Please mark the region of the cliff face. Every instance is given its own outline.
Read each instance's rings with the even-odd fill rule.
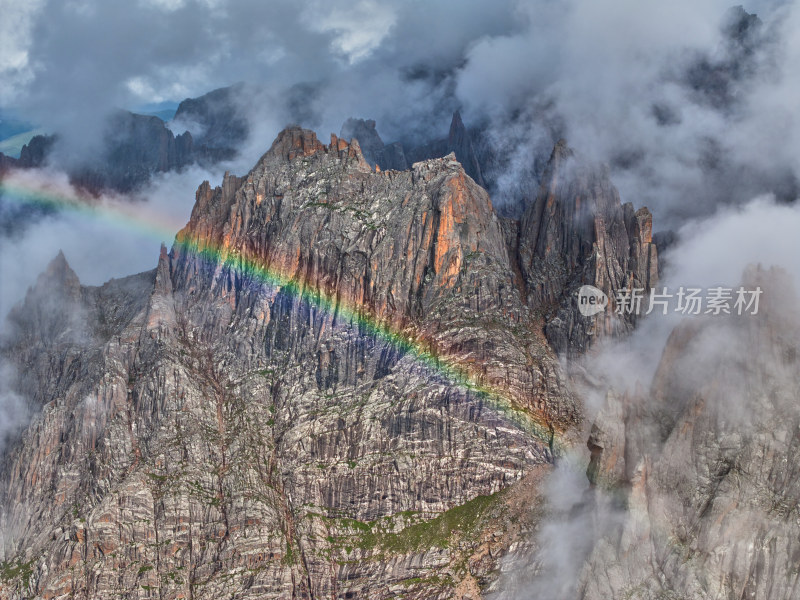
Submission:
[[[194,147],[192,137],[188,132],[176,136],[159,117],[136,114],[126,111],[119,111],[110,116],[104,126],[104,136],[97,156],[86,159],[81,165],[72,165],[69,169],[70,180],[74,184],[94,193],[109,189],[121,192],[128,192],[140,187],[155,173],[177,170],[197,160],[198,154]],[[36,135],[23,147],[18,160],[0,154],[0,176],[10,168],[26,169],[44,167],[59,140],[58,135]]]
[[[611,182],[605,167],[586,164],[562,140],[555,146],[535,200],[529,205],[520,223],[510,223],[508,237],[512,246],[516,245],[520,270],[526,286],[529,305],[546,317],[546,336],[557,352],[571,356],[581,355],[602,335],[618,335],[631,330],[636,320],[636,314],[617,315],[615,299],[617,291],[638,288],[648,290],[658,284],[657,250],[652,240],[652,216],[645,207],[635,212],[631,203],[621,204],[618,192]],[[592,317],[584,317],[577,311],[577,291],[583,284],[594,285],[609,297],[609,305],[604,312]]]
[[[19,158],[14,158],[0,153],[0,176],[9,169],[14,168],[33,168],[43,166],[51,149],[57,138],[56,136],[48,135],[35,135],[29,142],[22,147]]]
[[[239,99],[243,94],[244,85],[238,85],[217,89],[197,98],[187,98],[179,104],[173,121],[184,126],[193,126],[199,128],[194,138],[194,152],[198,161],[213,162],[233,158],[239,146],[249,135],[249,124],[242,112]]]
[[[407,171],[378,171],[365,160],[358,141],[321,143],[313,132],[293,127],[282,132],[251,172],[242,178],[227,174],[219,188],[201,184],[190,220],[169,252],[162,250],[156,270],[93,288],[83,286],[60,255],[11,316],[2,356],[15,370],[14,386],[37,415],[0,462],[3,569],[0,598],[128,597],[215,598],[234,588],[238,597],[360,597],[475,598],[496,575],[499,557],[529,546],[537,508],[537,482],[556,450],[574,436],[582,415],[546,337],[546,307],[554,306],[576,322],[582,318],[568,298],[577,282],[590,281],[609,290],[636,279],[641,259],[631,239],[649,253],[648,220],[622,206],[606,178],[574,175],[564,146],[555,149],[547,182],[522,224],[498,218],[485,191],[453,156],[416,163]]]
[[[378,165],[381,170],[406,170],[412,163],[446,156],[453,153],[468,175],[480,186],[487,187],[482,175],[480,162],[473,144],[471,135],[466,128],[457,110],[453,115],[447,138],[434,140],[406,149],[400,141],[386,145],[377,133],[375,120],[348,119],[341,128],[340,136],[346,140],[357,139],[368,163],[373,166]]]
[[[582,573],[581,597],[589,599],[639,597],[788,599],[797,597],[800,581],[797,566],[800,562],[798,509],[800,505],[800,414],[797,401],[800,394],[797,378],[800,325],[796,294],[781,271],[750,270],[745,279],[746,288],[762,287],[763,293],[758,315],[712,318],[681,327],[672,334],[649,392],[618,398],[612,395],[593,429],[589,444],[593,456],[588,475],[601,489],[610,487],[621,508],[617,513],[620,527],[612,526],[595,546]],[[597,493],[599,507],[607,494]]]
[[[476,182],[483,187],[488,187],[483,178],[480,162],[473,144],[472,136],[463,123],[460,113],[457,111],[453,114],[447,138],[435,140],[411,148],[406,152],[410,161],[419,161],[443,156],[452,152],[462,164],[467,174]]]
[[[2,598],[129,597],[197,598],[362,597],[474,598],[495,572],[498,558],[527,538],[536,477],[552,460],[553,439],[579,419],[578,408],[567,390],[558,363],[525,304],[500,225],[486,194],[451,156],[418,164],[409,171],[374,173],[357,147],[333,137],[329,146],[321,144],[311,131],[288,129],[246,177],[226,176],[221,187],[200,186],[193,215],[170,253],[163,251],[155,271],[92,288],[82,287],[61,256],[13,315],[4,355],[16,369],[16,387],[39,412],[2,462]]]

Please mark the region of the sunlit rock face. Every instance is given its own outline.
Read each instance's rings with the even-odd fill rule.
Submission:
[[[560,188],[562,146],[555,149],[546,208],[516,226],[497,216],[487,192],[469,176],[455,154],[415,163],[405,170],[380,170],[365,160],[358,139],[321,142],[313,132],[294,127],[284,130],[248,175],[226,175],[220,187],[200,184],[191,218],[170,251],[163,248],[154,271],[92,287],[84,287],[60,255],[12,315],[3,355],[14,372],[12,384],[35,411],[31,424],[11,441],[2,461],[3,598],[42,597],[216,598],[234,588],[241,598],[362,597],[474,598],[496,578],[499,558],[529,548],[540,507],[537,483],[581,423],[581,413],[547,337],[545,303],[555,300],[581,317],[563,298],[590,268],[594,282],[608,290],[641,277],[639,260],[650,251],[649,215],[622,208],[608,181]],[[594,263],[603,246],[617,278],[603,284]],[[538,278],[535,271],[569,249],[557,277]],[[612,217],[617,238],[600,226]]]

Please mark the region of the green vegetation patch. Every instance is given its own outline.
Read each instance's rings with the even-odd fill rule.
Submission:
[[[395,553],[408,553],[433,547],[444,548],[448,546],[451,537],[455,532],[466,536],[475,533],[483,523],[502,492],[487,496],[479,496],[463,504],[452,508],[431,520],[413,524],[396,534],[392,533],[385,535],[381,541],[382,548]]]
[[[350,532],[344,535],[334,535],[327,538],[333,545],[349,551],[353,548],[369,551],[387,552],[393,554],[406,554],[432,548],[447,548],[454,535],[470,537],[479,532],[489,519],[497,516],[503,491],[487,496],[479,496],[461,505],[452,508],[432,519],[416,522],[397,532],[389,530],[393,521],[393,517],[386,517],[369,522],[364,522],[347,518],[327,518],[316,515]],[[402,516],[411,516],[416,513],[406,511]]]
[[[25,588],[29,588],[30,579],[33,573],[34,560],[24,563],[18,560],[0,563],[0,578],[2,581],[9,582],[16,579],[20,580]]]

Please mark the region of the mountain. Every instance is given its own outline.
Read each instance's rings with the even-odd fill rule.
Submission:
[[[103,126],[103,138],[98,145],[100,149],[96,156],[90,156],[69,167],[70,180],[76,185],[94,193],[110,190],[126,193],[141,187],[156,173],[177,170],[191,163],[210,165],[234,158],[251,132],[248,116],[249,105],[258,94],[256,87],[241,84],[214,90],[196,98],[187,98],[179,104],[168,127],[166,122],[154,114],[140,114],[120,109],[107,117]],[[358,139],[365,159],[372,166],[378,165],[383,170],[406,170],[412,163],[454,154],[463,165],[466,172],[476,183],[488,189],[490,185],[483,177],[481,163],[494,160],[490,150],[478,151],[474,139],[477,133],[466,128],[458,111],[453,114],[448,138],[427,140],[406,148],[398,141],[386,145],[377,133],[375,120],[349,119],[343,124],[339,137],[347,140]],[[10,168],[32,168],[45,166],[59,140],[58,135],[36,135],[22,149],[18,159],[0,153],[0,174]],[[172,131],[184,131],[177,136]]]
[[[496,578],[499,558],[530,546],[540,479],[564,447],[576,440],[582,413],[547,337],[549,308],[555,306],[574,323],[599,317],[581,317],[569,299],[575,281],[591,280],[610,292],[642,276],[633,257],[648,255],[647,217],[623,206],[603,175],[584,175],[563,142],[555,148],[539,198],[521,224],[497,216],[487,193],[452,155],[420,162],[403,171],[372,169],[356,140],[321,143],[313,132],[294,127],[284,130],[248,175],[226,175],[220,187],[200,185],[190,220],[169,252],[163,248],[156,270],[94,287],[83,286],[60,254],[11,315],[2,355],[12,369],[14,391],[26,399],[36,417],[11,443],[1,462],[3,599],[25,594],[43,598],[90,597],[217,597],[233,585],[242,597],[364,597],[473,598]],[[534,276],[532,253],[569,248],[564,262],[542,253],[543,276]],[[588,324],[597,337],[618,331]],[[597,195],[578,211],[578,197]],[[601,281],[598,273],[614,268],[615,276]],[[595,225],[573,220],[576,211]]]
[[[408,168],[409,164],[406,159],[402,144],[398,142],[385,145],[376,129],[376,124],[374,120],[355,119],[350,118],[343,125],[340,132],[340,138],[347,140],[357,139],[362,150],[365,160],[373,167],[377,165],[383,170],[404,170]]]
[[[96,192],[108,189],[124,192],[129,192],[141,186],[155,173],[177,170],[196,160],[192,135],[187,132],[176,136],[159,117],[142,115],[119,110],[108,119],[101,158],[96,163],[75,167],[71,170],[70,179],[75,185]]]
[[[157,116],[118,110],[107,117],[103,125],[103,136],[96,156],[88,156],[68,167],[71,183],[94,193],[110,190],[126,193],[141,187],[156,173],[178,170],[192,163],[213,164],[235,157],[242,142],[248,134],[247,120],[240,113],[236,99],[243,86],[232,86],[212,91],[197,98],[187,99],[179,104],[173,118],[174,128],[186,127],[195,132],[194,136],[188,130],[176,136],[163,120]],[[59,141],[58,135],[35,135],[22,149],[18,159],[0,153],[0,174],[11,168],[34,168],[46,166]]]
[[[16,370],[15,386],[38,413],[2,461],[3,597],[148,596],[215,598],[233,585],[243,597],[395,596],[401,591],[418,598],[465,596],[495,576],[498,558],[527,539],[533,517],[527,502],[532,483],[551,462],[560,435],[579,421],[579,409],[567,388],[560,366],[522,300],[501,227],[487,195],[452,157],[422,162],[409,171],[374,173],[358,147],[335,138],[325,146],[309,130],[287,129],[246,177],[226,176],[221,187],[200,186],[192,216],[170,252],[162,251],[156,270],[94,288],[83,286],[60,255],[12,315],[3,354]]]
[[[630,332],[635,324],[637,314],[617,314],[616,291],[655,288],[658,282],[658,253],[652,238],[652,216],[645,206],[635,211],[631,203],[621,204],[618,191],[611,182],[606,166],[592,164],[579,156],[562,140],[556,144],[544,173],[539,191],[519,222],[509,221],[510,234],[515,243],[521,276],[525,280],[529,306],[544,313],[547,321],[545,333],[556,352],[575,357],[586,352],[598,336]],[[577,292],[582,285],[592,285],[604,292],[609,300],[609,308],[594,319],[586,319],[577,311]]]
[[[178,129],[185,128],[193,132],[194,150],[197,159],[206,162],[217,162],[235,157],[240,146],[249,134],[249,125],[240,100],[245,91],[243,83],[232,86],[217,89],[196,98],[186,98],[178,106],[172,121]]]
[[[94,193],[110,190],[129,192],[142,186],[155,173],[177,170],[196,160],[192,137],[188,132],[175,136],[160,118],[123,111],[117,111],[107,119],[104,128],[105,133],[99,155],[74,163],[68,170],[71,183]],[[46,167],[51,156],[59,142],[59,135],[35,135],[22,149],[18,159],[0,154],[0,172],[12,168],[24,169]]]

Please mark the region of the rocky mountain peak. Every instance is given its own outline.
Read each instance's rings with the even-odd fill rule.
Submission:
[[[430,580],[444,564],[472,560],[473,572],[489,581],[500,557],[519,541],[520,510],[503,500],[530,474],[552,462],[561,439],[570,435],[581,416],[560,364],[542,332],[569,348],[586,341],[589,329],[571,303],[573,287],[586,280],[604,289],[642,275],[639,266],[651,244],[649,212],[622,205],[603,171],[583,168],[563,143],[554,150],[548,177],[518,232],[518,245],[511,245],[486,191],[469,176],[455,151],[404,170],[375,171],[365,160],[358,139],[321,142],[313,131],[288,126],[247,175],[225,174],[220,186],[199,185],[191,217],[171,250],[161,249],[156,270],[95,288],[82,286],[61,254],[42,277],[71,291],[83,337],[65,336],[64,302],[49,312],[49,329],[32,300],[19,313],[27,328],[9,354],[23,377],[18,389],[45,409],[30,434],[0,462],[0,499],[13,509],[0,516],[10,536],[2,542],[3,558],[31,565],[31,578],[13,580],[13,591],[55,598],[70,594],[107,597],[121,586],[161,588],[166,596],[199,594],[198,580],[211,598],[219,596],[234,577],[246,597],[365,595],[377,572],[390,583],[372,596],[389,599],[403,580],[422,597],[452,597],[456,582]],[[382,536],[408,536],[456,509],[470,517],[440,541],[383,546]],[[517,533],[495,539],[485,532],[499,518]],[[84,576],[70,569],[77,562],[94,565]],[[456,118],[452,141],[465,141]]]
[[[730,8],[727,12],[722,23],[721,30],[729,44],[736,44],[744,52],[749,53],[755,50],[755,46],[761,41],[759,37],[763,32],[763,21],[754,13],[748,13],[741,4]]]
[[[396,142],[386,145],[378,134],[375,121],[370,119],[364,119],[348,118],[342,126],[339,138],[346,140],[357,140],[367,162],[373,167],[377,166],[383,170],[406,170],[409,165],[406,159],[402,143]]]
[[[568,354],[581,354],[601,335],[630,330],[633,317],[620,320],[613,313],[615,291],[632,287],[648,289],[656,284],[658,276],[656,247],[652,242],[652,216],[645,206],[635,211],[631,203],[622,204],[616,187],[611,183],[607,167],[589,162],[576,154],[563,139],[554,146],[537,194],[520,221],[518,249],[521,273],[527,285],[529,303],[551,315],[546,329],[550,341],[558,351]],[[576,310],[576,292],[584,284],[592,285],[602,290],[611,300],[608,311],[594,317],[583,317]]]
[[[312,131],[304,129],[298,126],[289,126],[280,132],[270,148],[267,155],[284,159],[290,161],[299,156],[309,156],[318,151],[324,151],[325,147],[317,138],[316,133]]]
[[[37,337],[41,333],[43,337],[57,337],[59,331],[73,324],[74,319],[70,318],[71,313],[80,310],[81,300],[81,286],[78,276],[69,265],[61,250],[38,277],[35,284],[27,290],[24,301],[13,308],[8,317],[11,326],[8,333],[12,338]]]
[[[59,251],[55,258],[49,263],[44,272],[39,278],[37,286],[56,286],[62,289],[70,295],[75,295],[80,288],[80,282],[77,275],[70,266],[62,250]]]
[[[340,137],[347,139],[358,139],[366,160],[373,167],[377,165],[383,170],[405,170],[412,164],[434,158],[440,158],[452,153],[462,165],[466,173],[479,185],[486,187],[477,153],[470,133],[463,122],[459,111],[455,111],[452,117],[447,138],[430,140],[420,145],[413,145],[406,148],[399,142],[385,144],[376,130],[375,120],[349,118],[342,126]]]
[[[326,145],[319,141],[315,132],[293,125],[287,127],[279,133],[269,150],[262,158],[262,162],[270,163],[276,159],[280,161],[292,161],[299,157],[309,157],[319,152],[327,153],[337,157],[353,159],[361,168],[370,169],[370,166],[365,159],[359,141],[355,138],[348,142],[331,133],[331,144]]]
[[[44,407],[28,434],[0,462],[1,522],[0,558],[31,572],[3,582],[0,597],[114,596],[123,589],[157,589],[166,597],[219,597],[234,584],[244,597],[392,597],[402,589],[422,598],[453,598],[455,587],[494,577],[499,557],[522,540],[531,518],[527,503],[512,500],[518,485],[553,461],[556,436],[576,423],[580,413],[557,360],[541,336],[541,325],[523,301],[501,228],[486,191],[469,178],[454,155],[419,162],[410,170],[377,172],[364,161],[358,141],[334,137],[324,146],[311,131],[292,126],[283,131],[255,167],[243,177],[226,174],[220,186],[200,185],[191,218],[169,253],[162,247],[156,270],[95,288],[79,287],[82,320],[89,330],[83,345],[52,342],[58,330],[23,339],[11,362],[28,376],[20,390]],[[50,275],[76,286],[63,257],[56,258]],[[474,565],[444,580],[436,575],[450,564]],[[493,536],[499,519],[510,533]],[[76,574],[74,564],[93,566]]]
[[[485,187],[485,183],[481,171],[480,165],[471,137],[464,124],[461,117],[460,111],[456,110],[452,118],[447,141],[449,151],[453,152],[457,158],[464,166],[466,172],[480,185]]]
[[[249,135],[249,125],[242,102],[253,92],[240,82],[229,87],[216,89],[197,98],[188,98],[179,103],[172,122],[179,127],[186,127],[195,133],[196,152],[206,159],[220,159],[229,158],[236,154],[235,148]]]
[[[569,145],[566,139],[560,138],[553,147],[546,169],[550,172],[557,169],[565,161],[575,157],[575,152]],[[546,180],[549,177],[545,177]]]
[[[343,125],[340,132],[340,138],[347,140],[357,139],[367,162],[373,166],[382,162],[381,168],[393,168],[381,160],[383,151],[385,146],[376,129],[376,121],[370,120],[348,118]]]

